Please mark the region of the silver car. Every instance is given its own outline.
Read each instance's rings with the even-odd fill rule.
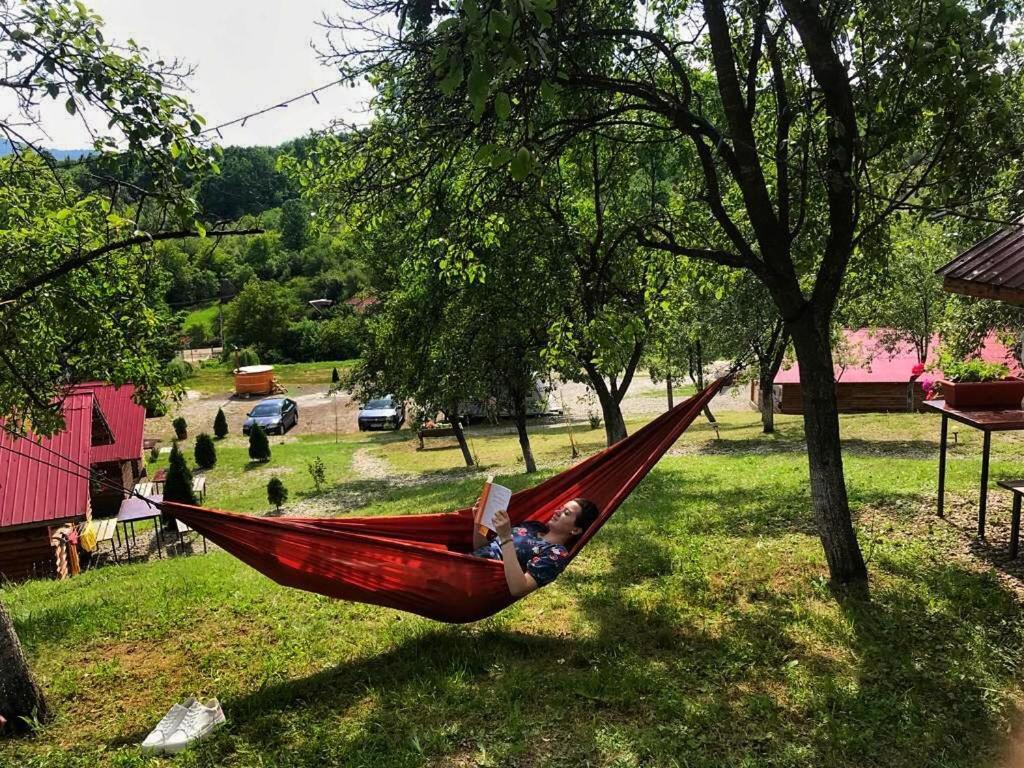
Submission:
[[[404,421],[405,417],[404,403],[400,402],[392,394],[387,396],[370,400],[360,409],[357,417],[359,430],[364,431],[371,429],[399,429]]]

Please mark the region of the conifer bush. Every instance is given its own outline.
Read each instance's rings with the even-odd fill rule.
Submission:
[[[205,433],[200,433],[196,439],[194,450],[194,457],[196,465],[200,468],[205,469],[210,469],[214,467],[217,461],[216,450],[213,440],[209,434]]]
[[[195,505],[196,501],[192,489],[193,478],[184,456],[176,443],[172,447],[167,475],[164,483],[163,500]]]
[[[229,431],[227,421],[222,409],[218,409],[213,426],[214,434],[219,439],[226,437]]]
[[[281,480],[276,477],[272,477],[267,484],[267,494],[268,502],[275,506],[276,511],[280,512],[280,508],[288,500],[288,491]]]
[[[249,440],[249,447],[248,451],[250,459],[256,461],[265,462],[270,460],[271,456],[271,451],[269,441],[265,432],[262,427],[258,425],[254,425],[250,431]]]

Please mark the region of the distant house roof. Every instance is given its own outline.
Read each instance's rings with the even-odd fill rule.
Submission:
[[[997,231],[972,246],[953,260],[936,271],[943,279],[943,286],[946,291],[984,298],[992,298],[1016,304],[1024,304],[1024,218],[1012,225]]]
[[[362,297],[352,297],[342,302],[346,305],[349,306],[357,313],[361,314],[371,307],[378,303],[378,299],[374,296],[364,296]]]
[[[849,361],[838,360],[835,368],[836,380],[841,383],[904,383],[910,381],[913,375],[913,369],[918,362],[916,352],[910,343],[902,343],[890,352],[880,341],[885,329],[845,329],[844,335]],[[1007,364],[1016,374],[1021,370],[1010,352],[993,334],[985,340],[979,355],[985,361]],[[779,371],[774,380],[775,384],[799,384],[799,366],[795,364],[790,368]],[[933,362],[932,355],[938,344],[938,337],[935,337],[929,347],[929,364]],[[934,378],[938,374],[933,372],[928,375]]]
[[[60,520],[85,515],[89,499],[89,485],[86,471],[81,468],[89,466],[93,434],[98,411],[92,392],[70,394],[63,402],[65,430],[48,439],[16,438],[0,429],[0,528]]]
[[[112,384],[103,382],[87,382],[71,388],[73,393],[89,392],[93,394],[110,427],[113,437],[112,444],[94,445],[91,454],[90,463],[141,460],[143,452],[143,433],[145,418],[145,408],[135,403],[133,399],[136,389],[134,385],[128,384],[117,387]]]

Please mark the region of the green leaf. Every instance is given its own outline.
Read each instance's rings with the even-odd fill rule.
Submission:
[[[506,147],[498,147],[491,158],[490,162],[492,169],[496,169],[508,163],[512,158],[512,151]]]
[[[480,164],[487,164],[494,155],[497,148],[496,144],[488,143],[479,147],[474,156],[475,161]]]
[[[489,93],[490,79],[481,67],[474,67],[469,76],[467,84],[467,95],[471,103],[481,111]]]
[[[499,119],[504,121],[509,117],[511,110],[511,102],[507,92],[500,92],[495,96],[494,103],[495,113]]]
[[[77,105],[74,98],[69,97],[65,103],[66,110],[69,114],[74,115],[77,113]]]
[[[513,26],[511,17],[507,14],[499,10],[492,10],[489,17],[490,28],[500,37],[507,40],[511,37]]]
[[[521,146],[512,159],[510,167],[511,174],[514,180],[521,181],[526,178],[530,170],[532,157],[529,149]]]
[[[439,85],[440,90],[446,95],[451,95],[461,84],[464,78],[464,72],[462,62],[456,56],[452,56],[449,60],[449,68],[446,76]]]

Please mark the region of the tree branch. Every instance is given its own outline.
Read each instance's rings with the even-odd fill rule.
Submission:
[[[113,252],[140,245],[161,241],[203,236],[196,230],[179,230],[151,234],[146,233],[110,243],[81,254],[31,279],[0,296],[0,307],[16,301],[26,294],[75,270],[83,267]],[[261,228],[251,228],[242,230],[226,230],[206,233],[207,236],[215,237],[260,234],[265,231]]]

